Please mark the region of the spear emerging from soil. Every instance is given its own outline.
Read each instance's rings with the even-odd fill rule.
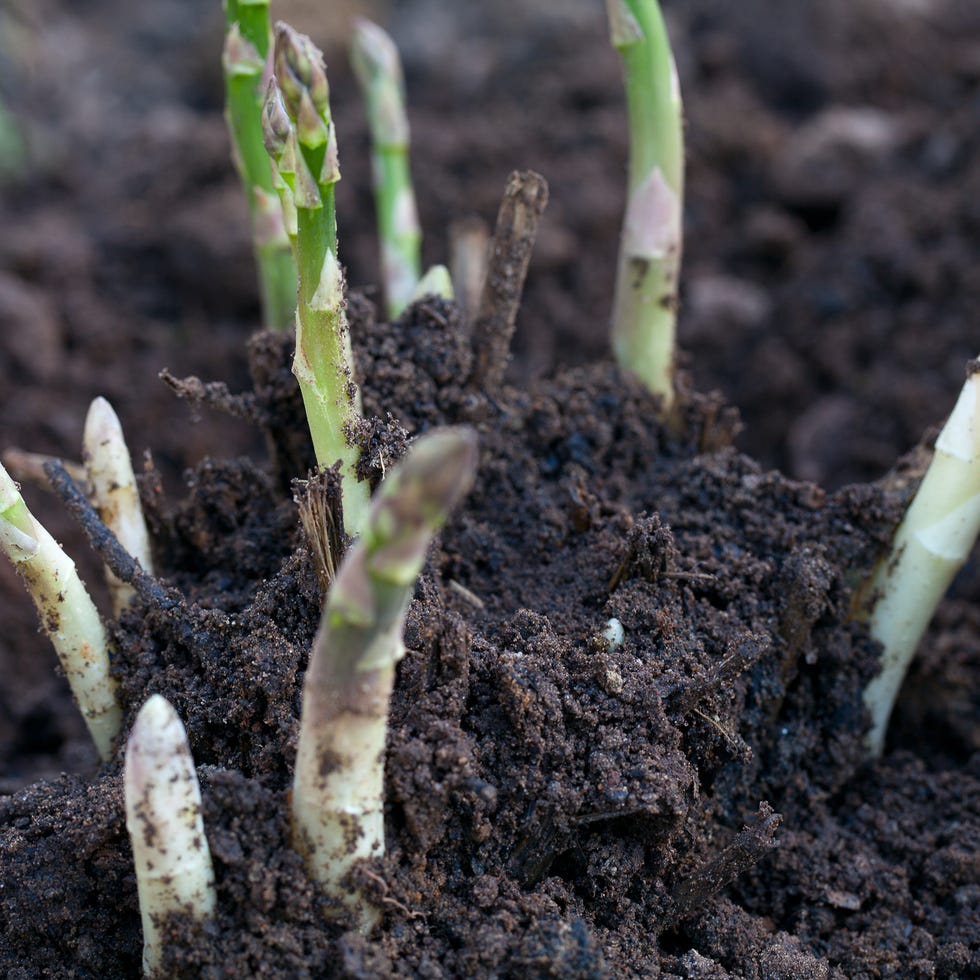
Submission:
[[[113,531],[120,543],[148,574],[153,574],[148,532],[144,518],[130,456],[118,417],[107,400],[101,397],[93,400],[86,418],[83,439],[83,454],[90,491],[89,496],[102,521]],[[134,599],[135,590],[106,569],[106,576],[116,617]]]
[[[321,466],[332,466],[339,458],[342,462],[343,499],[346,530],[355,537],[363,528],[369,502],[368,484],[359,482],[356,473],[359,452],[352,438],[359,422],[359,399],[353,373],[353,359],[346,315],[343,278],[337,255],[335,184],[340,178],[335,130],[330,113],[328,83],[322,55],[309,38],[280,22],[275,31],[275,74],[267,92],[263,119],[266,149],[272,159],[288,225],[295,214],[295,252],[299,277],[299,292],[296,316],[296,352],[292,368],[300,385],[317,459]]]
[[[293,843],[306,857],[311,874],[328,893],[351,910],[364,933],[377,923],[380,912],[343,881],[356,861],[384,854],[383,795],[384,758],[388,708],[396,664],[404,652],[402,633],[405,614],[430,542],[473,483],[477,457],[475,433],[466,429],[441,429],[422,436],[382,484],[373,501],[364,533],[349,551],[332,584],[304,683],[301,723],[292,799]]]
[[[262,116],[264,101],[262,81],[272,37],[268,0],[225,0],[226,34],[222,61],[225,81],[226,120],[232,141],[233,157],[248,199],[252,227],[253,247],[257,266],[265,327],[282,331],[291,324],[296,306],[296,272],[291,245],[284,226],[283,212],[274,187],[271,167],[263,142]]]
[[[133,850],[144,939],[143,966],[144,976],[158,976],[162,963],[164,939],[160,925],[167,915],[185,913],[202,920],[214,913],[215,897],[213,866],[201,815],[201,794],[184,727],[172,706],[159,694],[148,699],[137,716],[126,747],[124,774],[126,822]]]
[[[682,221],[684,162],[681,101],[676,69],[662,13],[656,0],[606,0],[612,43],[618,50],[624,63],[630,143],[627,201],[621,240],[612,323],[612,345],[618,364],[638,375],[652,393],[661,396],[666,414],[674,399],[674,367],[677,299],[682,246]]]
[[[936,441],[933,458],[896,532],[889,553],[882,559],[858,596],[859,614],[867,620],[872,637],[883,645],[881,671],[866,687],[863,698],[873,721],[865,742],[872,757],[882,754],[888,722],[903,678],[939,602],[967,558],[980,531],[980,362],[974,361],[968,366],[969,374],[953,410]]]
[[[102,760],[109,759],[113,741],[120,731],[121,713],[116,694],[116,685],[110,675],[107,634],[94,603],[80,580],[74,563],[30,512],[17,487],[4,468],[0,465],[0,549],[5,553],[27,585],[45,631],[51,639],[73,694]]]
[[[364,96],[372,143],[372,163],[383,281],[389,318],[396,318],[412,299],[421,271],[421,234],[409,162],[410,130],[405,104],[405,85],[400,57],[392,38],[379,26],[365,19],[356,19],[351,46],[351,62]]]

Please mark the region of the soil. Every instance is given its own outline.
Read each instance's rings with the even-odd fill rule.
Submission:
[[[111,627],[127,725],[150,692],[167,695],[185,722],[203,787],[206,830],[217,870],[218,916],[204,928],[173,919],[168,977],[980,977],[980,570],[971,559],[941,607],[899,702],[883,759],[863,762],[861,687],[874,672],[877,652],[850,613],[852,593],[880,554],[922,467],[919,452],[885,475],[948,411],[976,345],[980,219],[980,12],[969,2],[669,3],[687,109],[690,162],[681,336],[685,391],[682,425],[662,429],[652,399],[605,360],[626,147],[621,82],[598,6],[569,2],[561,17],[504,1],[475,16],[414,0],[390,13],[409,68],[416,177],[429,260],[445,259],[441,229],[473,212],[491,223],[509,171],[533,166],[551,189],[527,281],[507,384],[486,393],[470,383],[474,351],[466,319],[450,304],[423,302],[392,326],[379,321],[365,128],[342,55],[329,58],[344,177],[339,205],[355,345],[365,404],[365,471],[375,482],[405,448],[405,437],[446,422],[475,425],[482,441],[478,485],[431,552],[412,605],[393,703],[387,772],[387,855],[359,878],[385,911],[383,929],[368,941],[351,930],[307,880],[285,824],[303,672],[323,596],[292,499],[311,461],[285,339],[260,334],[246,229],[220,117],[220,13],[192,17],[186,0],[143,9],[111,0],[72,5],[48,1],[1,10],[0,92],[36,121],[27,132],[37,167],[0,187],[0,443],[76,458],[86,403],[98,393],[114,402],[134,451],[152,450],[142,478],[160,577],[183,598],[178,605],[148,597]],[[100,767],[17,577],[0,567],[0,737],[0,964],[7,977],[137,977],[142,946],[133,869],[122,813],[121,753]],[[190,410],[156,376],[163,367],[247,393],[257,426],[189,399]],[[28,486],[29,504],[66,544],[101,602],[99,563],[57,498]],[[625,626],[623,646],[612,649],[601,633],[613,616]]]

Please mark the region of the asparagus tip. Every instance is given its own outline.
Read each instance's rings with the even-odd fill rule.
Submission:
[[[275,24],[275,38],[274,59],[275,73],[290,115],[295,118],[300,116],[302,104],[308,97],[316,114],[327,112],[329,104],[329,86],[322,54],[309,37],[296,31],[282,20]]]
[[[433,295],[448,300],[454,300],[454,290],[451,276],[448,267],[440,264],[430,267],[416,285],[411,296],[412,303],[425,297]]]
[[[203,824],[201,794],[184,726],[171,704],[159,694],[152,695],[140,709],[127,742],[124,767],[124,790],[127,828],[132,844],[144,937],[143,958],[144,974],[152,976],[161,968],[165,935],[161,922],[167,915],[185,911],[200,919],[211,917],[216,903],[213,866]]]

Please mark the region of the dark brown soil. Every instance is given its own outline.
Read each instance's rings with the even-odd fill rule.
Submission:
[[[249,349],[268,433],[199,406],[199,426],[156,376],[161,367],[251,389],[245,339],[257,319],[246,237],[219,116],[218,14],[187,40],[186,4],[158,4],[144,17],[111,0],[61,8],[53,1],[0,16],[46,28],[0,59],[0,84],[37,65],[32,85],[3,88],[15,107],[38,111],[32,138],[47,164],[0,191],[1,443],[75,457],[87,400],[103,393],[118,407],[133,448],[155,454],[146,485],[161,577],[186,598],[176,609],[145,602],[112,628],[128,723],[150,692],[165,693],[185,721],[199,770],[219,893],[218,918],[203,932],[175,921],[167,975],[193,977],[980,977],[980,575],[971,562],[941,609],[900,702],[884,760],[861,764],[861,686],[875,670],[875,649],[848,616],[852,591],[884,545],[914,476],[836,488],[882,475],[950,406],[976,342],[980,71],[977,10],[971,3],[889,4],[673,4],[692,143],[682,338],[696,389],[719,386],[725,396],[689,395],[681,435],[660,429],[652,400],[603,361],[626,149],[619,72],[597,10],[571,2],[561,23],[502,4],[480,35],[458,14],[465,43],[457,56],[424,62],[425,38],[405,19],[420,201],[431,259],[445,258],[439,230],[472,210],[491,221],[509,170],[534,166],[552,187],[526,291],[509,386],[488,396],[468,385],[473,349],[456,309],[430,302],[391,326],[377,323],[370,297],[354,296],[350,311],[370,425],[365,457],[375,479],[414,434],[447,421],[476,425],[482,441],[478,486],[433,550],[413,604],[391,713],[386,859],[363,871],[363,884],[386,910],[382,933],[368,942],[330,916],[288,844],[285,818],[302,676],[322,597],[288,485],[310,460],[281,341],[260,337]],[[142,945],[117,758],[100,769],[18,581],[0,567],[0,789],[0,972],[10,977],[136,977]],[[340,56],[332,89],[344,151],[344,257],[355,285],[376,278],[362,121]],[[96,583],[99,566],[55,499],[29,487],[29,499]],[[600,634],[612,616],[624,623],[625,643],[612,651]],[[739,440],[763,465],[732,448],[735,403],[747,423]]]

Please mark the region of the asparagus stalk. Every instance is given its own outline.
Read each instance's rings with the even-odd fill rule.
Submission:
[[[462,310],[464,319],[468,324],[477,312],[487,273],[490,238],[489,230],[484,220],[471,216],[452,223],[449,227],[451,276],[457,300]]]
[[[334,186],[340,178],[335,131],[330,112],[328,83],[321,53],[308,38],[280,22],[275,29],[275,76],[268,88],[263,118],[266,149],[274,162],[276,181],[290,225],[295,214],[295,251],[299,280],[299,294],[296,317],[296,352],[292,366],[301,388],[317,459],[322,467],[342,461],[343,499],[346,530],[356,536],[363,527],[369,503],[369,487],[357,479],[358,450],[352,438],[359,422],[359,398],[354,379],[352,351],[346,315],[343,278],[338,258]]]
[[[226,33],[223,57],[226,109],[225,114],[233,149],[233,157],[247,196],[252,227],[253,247],[258,273],[264,323],[268,329],[285,330],[292,321],[296,305],[296,269],[281,207],[274,187],[270,163],[263,144],[262,115],[264,100],[262,81],[271,41],[271,29],[268,0],[225,0]]]
[[[83,449],[90,499],[104,524],[111,529],[127,552],[138,561],[148,574],[154,574],[148,532],[144,518],[130,456],[118,417],[107,400],[99,397],[92,402],[86,419],[83,437]],[[106,575],[114,612],[117,617],[131,602],[136,594],[133,588],[120,580],[107,568]]]
[[[381,252],[382,276],[389,318],[396,318],[412,300],[421,272],[421,232],[410,171],[409,153],[410,133],[405,104],[405,87],[401,61],[393,40],[382,28],[366,19],[358,18],[354,25],[351,48],[352,67],[363,91],[372,142],[372,162],[377,219]]]
[[[383,483],[373,501],[364,534],[349,551],[332,584],[304,682],[300,732],[292,799],[293,845],[305,855],[312,876],[323,885],[326,892],[350,909],[364,932],[371,930],[380,913],[357,892],[345,888],[345,877],[357,860],[380,857],[384,853],[383,774],[388,705],[397,661],[403,656],[402,630],[405,614],[430,541],[471,486],[477,458],[475,433],[467,429],[439,429],[421,437]]]
[[[127,743],[124,772],[126,823],[133,850],[143,931],[143,971],[146,976],[158,976],[162,965],[164,938],[161,925],[166,916],[186,912],[201,920],[212,916],[215,908],[214,872],[201,814],[201,795],[185,730],[176,712],[166,699],[157,694],[150,697],[140,710]]]
[[[606,0],[612,40],[624,63],[630,139],[628,194],[620,247],[612,323],[612,345],[618,364],[635,373],[653,393],[662,397],[665,414],[674,399],[674,367],[677,297],[682,245],[683,161],[682,108],[678,80],[664,21],[657,0]]]
[[[41,524],[31,514],[17,487],[4,468],[0,465],[0,547],[25,581],[41,620],[42,627],[51,639],[73,694],[102,760],[109,759],[113,741],[121,728],[121,713],[116,694],[116,685],[110,675],[107,635],[97,610],[79,577],[75,565]]]
[[[903,678],[940,600],[954,577],[966,561],[980,529],[980,363],[974,361],[954,409],[936,441],[933,458],[896,532],[889,553],[881,560],[859,595],[859,614],[867,620],[872,637],[882,644],[881,672],[866,687],[863,698],[873,721],[865,740],[870,756],[879,756],[883,749],[888,722]]]
[[[414,302],[428,296],[436,296],[443,299],[454,300],[454,289],[449,270],[445,265],[438,264],[431,266],[417,283],[410,298],[410,302]]]

